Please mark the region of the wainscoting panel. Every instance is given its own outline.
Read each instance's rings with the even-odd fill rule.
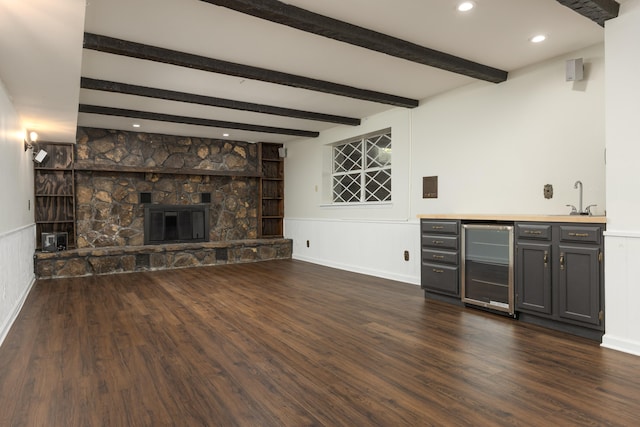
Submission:
[[[0,344],[2,343],[19,312],[35,280],[34,275],[33,255],[35,251],[35,223],[0,235]]]
[[[285,218],[285,237],[293,240],[293,258],[336,268],[404,282],[419,285],[420,281],[420,251],[419,220],[410,221],[334,220]],[[409,261],[405,260],[405,251],[408,251]]]
[[[602,346],[634,354],[640,356],[640,310],[638,310],[638,301],[640,301],[640,265],[638,261],[640,254],[640,233],[634,232],[618,232],[606,231],[605,236],[605,334],[602,341]]]

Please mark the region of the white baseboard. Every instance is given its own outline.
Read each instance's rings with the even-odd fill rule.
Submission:
[[[613,337],[607,334],[606,333],[603,337],[601,346],[610,349],[623,352],[632,354],[640,357],[640,343],[624,339],[623,338]]]
[[[352,272],[398,281],[420,286],[420,277],[416,277],[391,273],[384,271],[338,263],[333,261],[310,257],[307,257],[293,254],[292,258],[294,259],[308,262],[329,267]]]

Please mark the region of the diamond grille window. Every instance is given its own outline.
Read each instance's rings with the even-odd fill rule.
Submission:
[[[340,203],[382,202],[391,200],[391,130],[386,130],[377,133],[364,136],[354,140],[339,144],[333,147],[333,171],[332,175],[333,195],[333,203]]]

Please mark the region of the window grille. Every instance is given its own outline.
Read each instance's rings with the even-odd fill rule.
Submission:
[[[362,203],[391,201],[391,157],[392,152],[391,139],[391,131],[388,129],[337,144],[333,148],[333,166],[332,177],[333,203]]]

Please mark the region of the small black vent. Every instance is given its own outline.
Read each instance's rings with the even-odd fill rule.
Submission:
[[[228,260],[228,253],[227,248],[215,248],[215,250],[216,260],[220,261],[224,261]]]
[[[140,197],[140,203],[143,204],[147,204],[152,202],[151,197],[151,193],[149,192],[141,192],[139,193]]]
[[[136,268],[139,269],[148,269],[150,266],[150,255],[148,254],[136,254],[135,258]]]
[[[211,193],[201,193],[201,203],[211,203]]]

